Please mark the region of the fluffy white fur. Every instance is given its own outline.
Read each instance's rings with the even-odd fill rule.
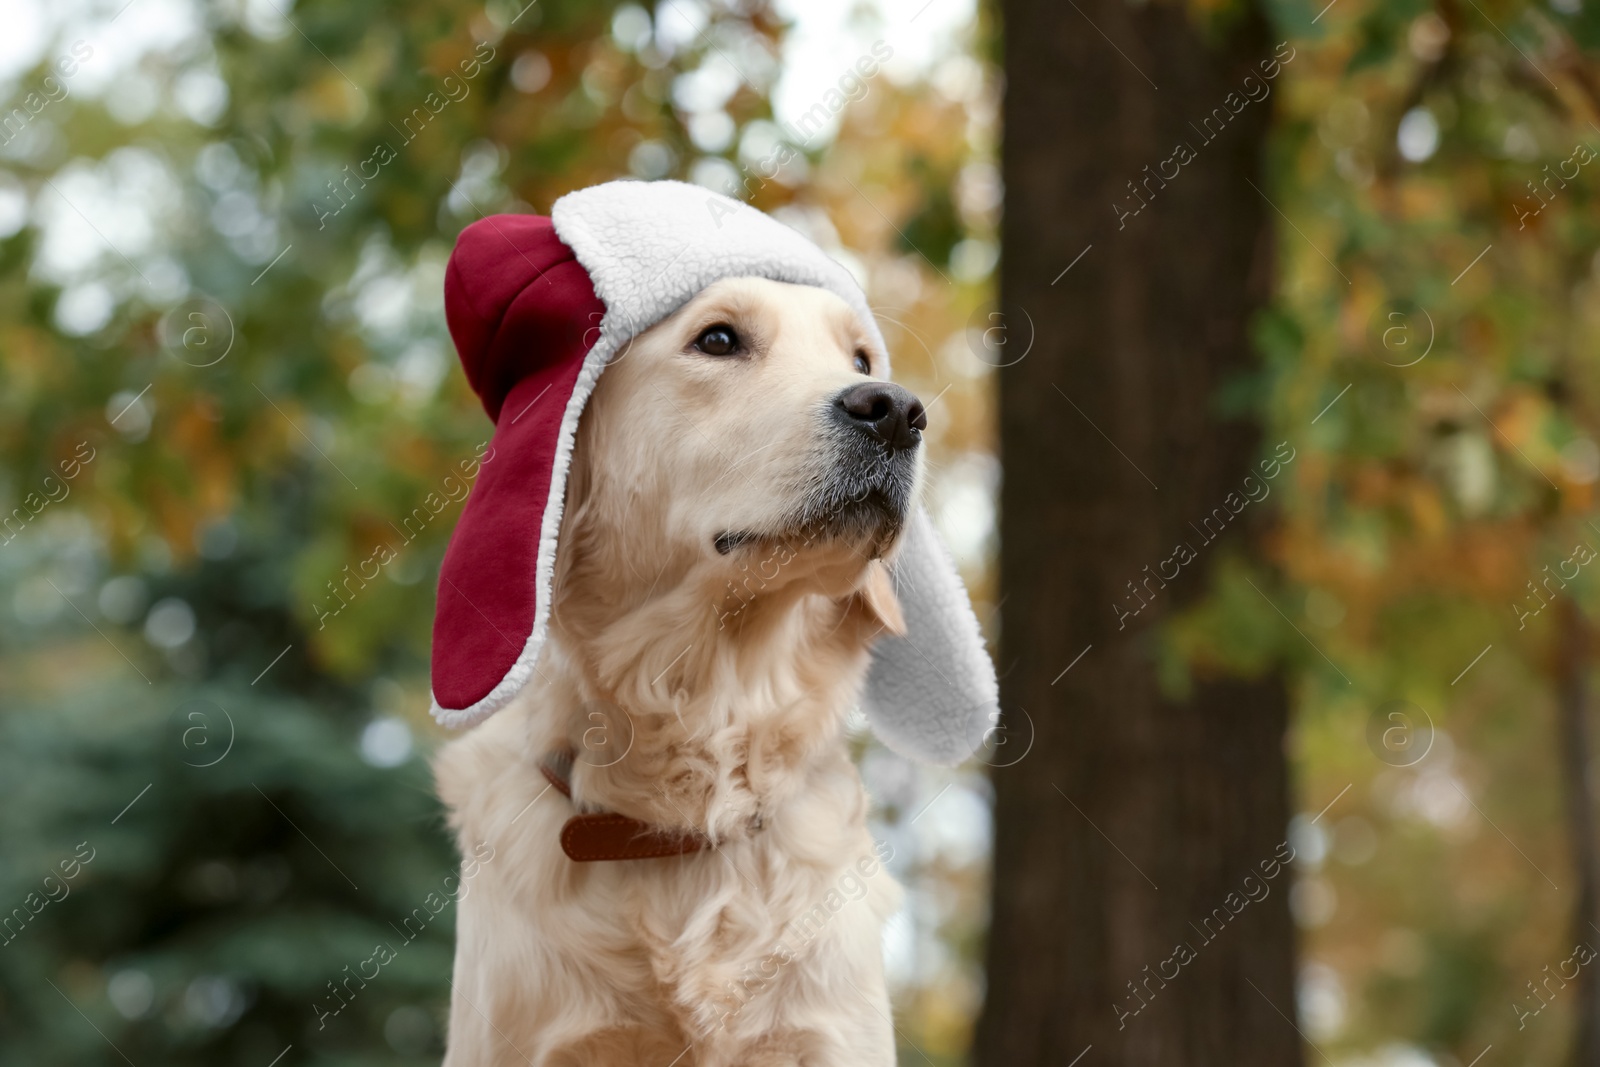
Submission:
[[[881,341],[859,309],[825,289],[750,278],[718,281],[640,337],[600,380],[577,429],[549,623],[534,682],[500,714],[442,750],[435,770],[463,855],[491,853],[461,896],[447,1067],[529,1064],[535,1067],[889,1067],[896,1058],[881,959],[881,929],[900,897],[866,828],[868,800],[843,743],[842,720],[861,692],[875,637],[905,628],[884,558],[893,555],[898,526],[891,521],[847,538],[807,538],[784,525],[830,463],[824,413],[842,389],[863,380],[852,363],[858,349],[870,354],[875,377],[887,368]],[[575,864],[560,851],[560,827],[577,810],[606,810],[709,837],[716,847],[683,857]],[[714,324],[731,324],[750,349],[744,357],[709,357],[693,349],[695,337]],[[542,755],[570,745],[577,753],[569,802],[537,770]],[[762,533],[724,554],[715,541],[729,530]]]
[[[744,276],[814,287],[832,295],[854,315],[860,333],[879,355],[881,377],[888,377],[888,354],[861,292],[849,272],[798,233],[749,206],[700,187],[677,182],[618,181],[579,190],[558,199],[550,214],[556,231],[588,273],[608,310],[564,412],[550,497],[537,538],[537,608],[530,630],[514,666],[486,697],[467,708],[433,707],[435,718],[449,726],[471,726],[508,704],[535,676],[548,632],[569,474],[578,423],[602,373],[613,375],[630,357],[635,336],[676,312],[698,293],[721,280]],[[932,763],[955,764],[973,752],[997,716],[997,686],[980,631],[956,572],[924,515],[913,517],[895,579],[910,623],[908,633],[879,642],[863,701],[875,730],[898,752]]]

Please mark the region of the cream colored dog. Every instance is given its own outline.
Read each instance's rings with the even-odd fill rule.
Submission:
[[[841,726],[860,689],[874,635],[905,626],[882,558],[893,551],[921,477],[922,406],[905,390],[881,380],[885,358],[845,301],[823,289],[752,278],[719,281],[636,339],[601,378],[579,425],[556,571],[551,627],[533,682],[507,709],[440,752],[435,774],[464,854],[494,848],[461,897],[446,1067],[613,1065],[668,1067],[892,1065],[896,1058],[881,956],[881,929],[900,896],[866,827],[868,799],[846,749]],[[576,864],[561,850],[562,825],[578,811],[620,812],[663,831],[702,834],[710,845],[690,855]],[[541,772],[541,760],[566,748],[575,752],[568,800]]]

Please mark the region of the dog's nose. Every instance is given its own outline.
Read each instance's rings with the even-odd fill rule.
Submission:
[[[919,400],[906,389],[891,383],[876,381],[860,384],[846,389],[837,397],[837,409],[846,423],[864,432],[893,450],[913,449],[921,442],[921,433],[927,426],[925,409]]]

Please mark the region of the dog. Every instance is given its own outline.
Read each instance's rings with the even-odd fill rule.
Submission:
[[[527,1064],[536,1067],[872,1067],[896,1062],[882,958],[882,927],[899,906],[900,890],[884,866],[891,854],[867,832],[868,797],[847,751],[844,724],[862,689],[874,642],[907,633],[891,570],[923,478],[924,405],[886,378],[887,354],[856,308],[828,289],[758,277],[726,277],[708,285],[670,315],[634,336],[598,381],[576,427],[546,639],[534,665],[535,678],[495,716],[442,748],[435,761],[437,787],[463,855],[489,855],[462,884],[445,1067]],[[663,843],[663,855],[576,863],[564,852],[563,829],[575,818],[615,818]]]

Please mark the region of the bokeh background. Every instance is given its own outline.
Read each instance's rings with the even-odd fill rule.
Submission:
[[[0,1064],[419,1065],[440,1057],[454,918],[448,909],[344,1011],[321,1026],[312,1006],[455,867],[425,761],[443,737],[428,719],[427,656],[436,571],[460,504],[452,499],[384,575],[345,599],[331,592],[488,437],[489,425],[457,370],[442,314],[442,271],[456,233],[487,212],[546,211],[563,191],[615,177],[681,178],[744,197],[832,250],[862,280],[892,346],[898,377],[931,404],[929,507],[967,576],[979,617],[997,640],[997,377],[1009,361],[995,303],[1003,184],[997,161],[1005,70],[995,10],[971,0],[534,0],[220,0],[9,0],[0,42],[0,917]],[[1563,784],[1589,757],[1561,708],[1585,709],[1594,576],[1533,588],[1599,534],[1594,515],[1600,217],[1579,144],[1600,151],[1600,83],[1583,52],[1600,42],[1600,16],[1583,0],[1547,4],[1342,0],[1333,8],[1274,0],[1263,17],[1299,50],[1274,91],[1265,184],[1280,223],[1272,300],[1254,322],[1253,370],[1217,398],[1218,410],[1292,429],[1299,455],[1271,496],[1268,531],[1246,557],[1215,569],[1202,600],[1164,622],[1159,667],[1176,690],[1191,673],[1283,671],[1290,684],[1297,1004],[1288,1007],[1316,1057],[1344,1065],[1465,1066],[1484,1045],[1527,1065],[1568,1063],[1581,1010],[1571,989],[1519,1026],[1530,983],[1570,956],[1586,855]],[[915,768],[860,736],[854,741],[908,900],[886,938],[902,1063],[964,1064],[984,996],[993,777],[1025,752],[1027,739],[951,772]],[[1265,573],[1305,639],[1341,668],[1342,685],[1247,588]],[[1230,0],[1192,0],[1196,20],[1227,20]],[[1046,123],[1008,138],[1059,137]]]

